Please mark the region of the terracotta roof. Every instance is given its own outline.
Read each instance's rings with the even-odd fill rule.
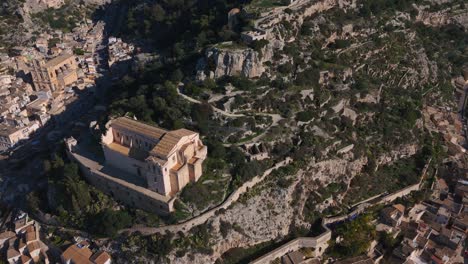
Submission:
[[[18,249],[22,249],[22,248],[26,247],[27,244],[22,240],[24,239],[19,239],[18,248]]]
[[[10,248],[7,251],[7,259],[9,259],[20,256],[21,255],[16,249]]]
[[[20,259],[21,263],[28,263],[32,260],[31,259],[30,257],[25,255],[21,255]]]
[[[178,136],[172,135],[174,134],[166,133],[168,134],[164,135],[160,142],[155,146],[151,152],[156,154],[158,156],[162,157],[167,158],[172,151],[180,140],[181,138]]]
[[[103,251],[99,251],[101,252],[98,252],[91,257],[91,261],[95,263],[96,264],[103,264],[112,258],[110,256],[107,252]]]
[[[36,250],[40,250],[41,246],[40,248],[40,243],[37,241],[35,241],[27,245],[28,252],[30,252],[30,253]]]
[[[53,59],[48,61],[45,65],[45,67],[53,67],[74,56],[70,54],[62,54],[54,58]]]
[[[169,156],[179,141],[184,137],[189,136],[196,135],[197,133],[193,131],[185,129],[179,129],[177,130],[171,131],[165,134],[161,140],[155,147],[152,151],[153,152],[157,155],[160,156],[165,157]]]
[[[197,157],[193,157],[187,162],[190,164],[195,164],[199,159]]]
[[[171,171],[177,172],[177,171],[184,165],[180,163],[176,163],[171,169]]]
[[[150,125],[131,119],[127,117],[120,117],[111,121],[111,127],[116,128],[121,128],[132,131],[133,132],[137,134],[141,134],[157,139],[155,138],[160,139],[163,135],[167,133],[167,131],[163,129]]]
[[[26,234],[26,242],[28,243],[37,239],[36,236],[36,232],[34,231],[28,231]]]
[[[65,260],[71,260],[75,263],[84,264],[93,263],[88,259],[91,257],[92,253],[90,249],[86,247],[80,248],[76,245],[72,245],[69,247],[63,252],[62,257]]]
[[[7,231],[0,233],[0,240],[12,238],[11,237],[17,236],[15,235],[17,234],[11,231]]]
[[[197,134],[196,132],[195,132],[187,129],[181,128],[183,129],[173,130],[175,131],[170,131],[169,133],[179,137],[182,137],[189,136]]]
[[[392,206],[403,214],[405,211],[405,207],[401,204],[396,204]]]
[[[28,225],[30,226],[27,226],[24,230],[27,232],[34,232],[35,230],[33,225]]]

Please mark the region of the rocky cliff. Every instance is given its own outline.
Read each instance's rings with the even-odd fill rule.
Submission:
[[[334,7],[347,8],[355,8],[357,4],[352,0],[325,0],[317,2],[303,1],[287,8],[294,10],[294,13],[289,14],[283,10],[287,7],[279,7],[272,10],[270,14],[259,19],[255,23],[259,29],[266,32],[266,39],[270,42],[260,52],[249,48],[216,47],[207,50],[204,58],[201,58],[197,66],[197,79],[202,80],[207,77],[214,78],[218,78],[224,76],[242,76],[250,78],[260,77],[263,73],[267,72],[267,68],[264,63],[271,60],[275,50],[281,50],[284,46],[286,42],[294,41],[295,35],[302,24],[305,18],[330,9]],[[284,26],[281,22],[288,22],[293,26],[293,30],[285,30]]]
[[[273,49],[269,44],[259,52],[256,51],[250,48],[242,49],[224,49],[215,47],[207,50],[206,55],[198,64],[202,66],[197,70],[199,71],[198,75],[202,76],[207,73],[210,78],[218,78],[224,76],[242,76],[250,78],[260,77],[265,71],[264,63],[272,58],[273,54]],[[215,67],[207,69],[206,65],[211,65]],[[203,79],[203,77],[199,77],[199,79]]]
[[[343,181],[347,184],[362,171],[367,162],[366,156],[356,159],[352,155],[342,158],[329,159],[317,162],[312,162],[303,170],[298,171],[297,175],[289,175],[293,181],[287,188],[278,187],[274,179],[268,178],[262,183],[254,187],[246,199],[241,199],[228,210],[209,220],[210,231],[212,235],[213,251],[210,255],[203,254],[187,255],[183,257],[169,256],[171,263],[213,263],[230,249],[249,247],[268,241],[279,240],[289,234],[291,226],[296,225],[308,226],[311,224],[303,221],[301,213],[309,193],[314,190],[330,183]],[[417,146],[413,144],[401,146],[398,150],[383,154],[378,160],[382,164],[387,164],[405,157],[414,155]],[[223,236],[220,231],[221,225],[230,225],[229,231]],[[325,208],[331,204],[325,204]]]

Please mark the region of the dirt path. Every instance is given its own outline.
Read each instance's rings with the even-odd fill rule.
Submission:
[[[261,134],[247,141],[239,143],[230,144],[228,143],[223,145],[228,147],[234,145],[239,145],[253,143],[257,142],[265,136],[267,131],[273,126],[277,126],[279,122],[283,119],[284,119],[281,115],[277,114],[264,113],[258,112],[253,112],[252,114],[254,115],[269,116],[272,118],[272,122],[270,126],[264,130]],[[230,118],[244,117],[248,115],[229,112],[218,108],[210,104],[214,112],[215,112]],[[183,98],[188,101],[192,103],[198,104],[202,104],[202,102],[201,101],[181,93],[180,89],[177,89],[178,94]]]

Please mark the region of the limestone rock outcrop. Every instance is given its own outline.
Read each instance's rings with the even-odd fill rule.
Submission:
[[[244,50],[237,50],[229,51],[217,50],[213,50],[208,52],[208,57],[213,59],[216,65],[216,67],[214,71],[214,75],[216,78],[224,75],[240,75],[251,78],[254,77],[259,77],[264,70],[261,59],[258,53],[251,49]]]
[[[259,77],[266,71],[264,63],[272,58],[273,54],[272,48],[269,45],[265,46],[260,53],[250,48],[242,49],[232,49],[212,48],[207,50],[204,58],[201,59],[198,64],[197,71],[198,79],[202,79],[207,75],[211,78],[218,78],[224,76],[241,76],[249,78],[254,78]]]
[[[268,70],[264,63],[271,60],[275,50],[281,50],[284,46],[285,42],[293,41],[295,37],[295,33],[301,26],[305,18],[330,9],[337,6],[341,8],[356,8],[355,0],[325,0],[312,3],[307,2],[290,8],[294,10],[294,14],[289,14],[281,8],[275,9],[271,14],[256,21],[256,24],[259,29],[266,33],[266,39],[270,42],[259,52],[249,48],[228,47],[226,48],[212,48],[207,50],[204,57],[200,59],[197,65],[197,72],[196,76],[197,80],[203,80],[208,77],[211,78],[218,78],[224,76],[241,76],[251,78],[259,77]],[[284,21],[290,22],[294,30],[285,30],[281,22]]]

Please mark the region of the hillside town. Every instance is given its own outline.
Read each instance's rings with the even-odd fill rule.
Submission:
[[[75,237],[62,252],[56,248],[51,248],[46,244],[49,244],[50,235],[46,231],[41,228],[41,224],[30,218],[28,214],[20,210],[15,209],[13,210],[5,208],[1,210],[2,222],[0,236],[0,245],[1,249],[0,254],[3,262],[11,264],[40,263],[59,263],[68,264],[72,263],[111,264],[111,258],[109,254],[104,251],[96,250],[87,240],[80,237]]]
[[[64,33],[58,30],[52,33],[43,33],[36,41],[34,47],[14,47],[14,57],[2,53],[1,58],[0,94],[1,106],[0,114],[0,151],[4,152],[13,149],[29,139],[36,137],[37,131],[43,133],[52,131],[54,126],[62,126],[87,112],[93,105],[93,97],[95,92],[96,80],[103,77],[103,73],[116,61],[127,59],[134,51],[132,46],[122,44],[122,40],[112,37],[108,39],[103,36],[104,23],[100,22],[94,23],[89,19],[79,24],[71,33]],[[109,42],[108,48],[102,44]]]

